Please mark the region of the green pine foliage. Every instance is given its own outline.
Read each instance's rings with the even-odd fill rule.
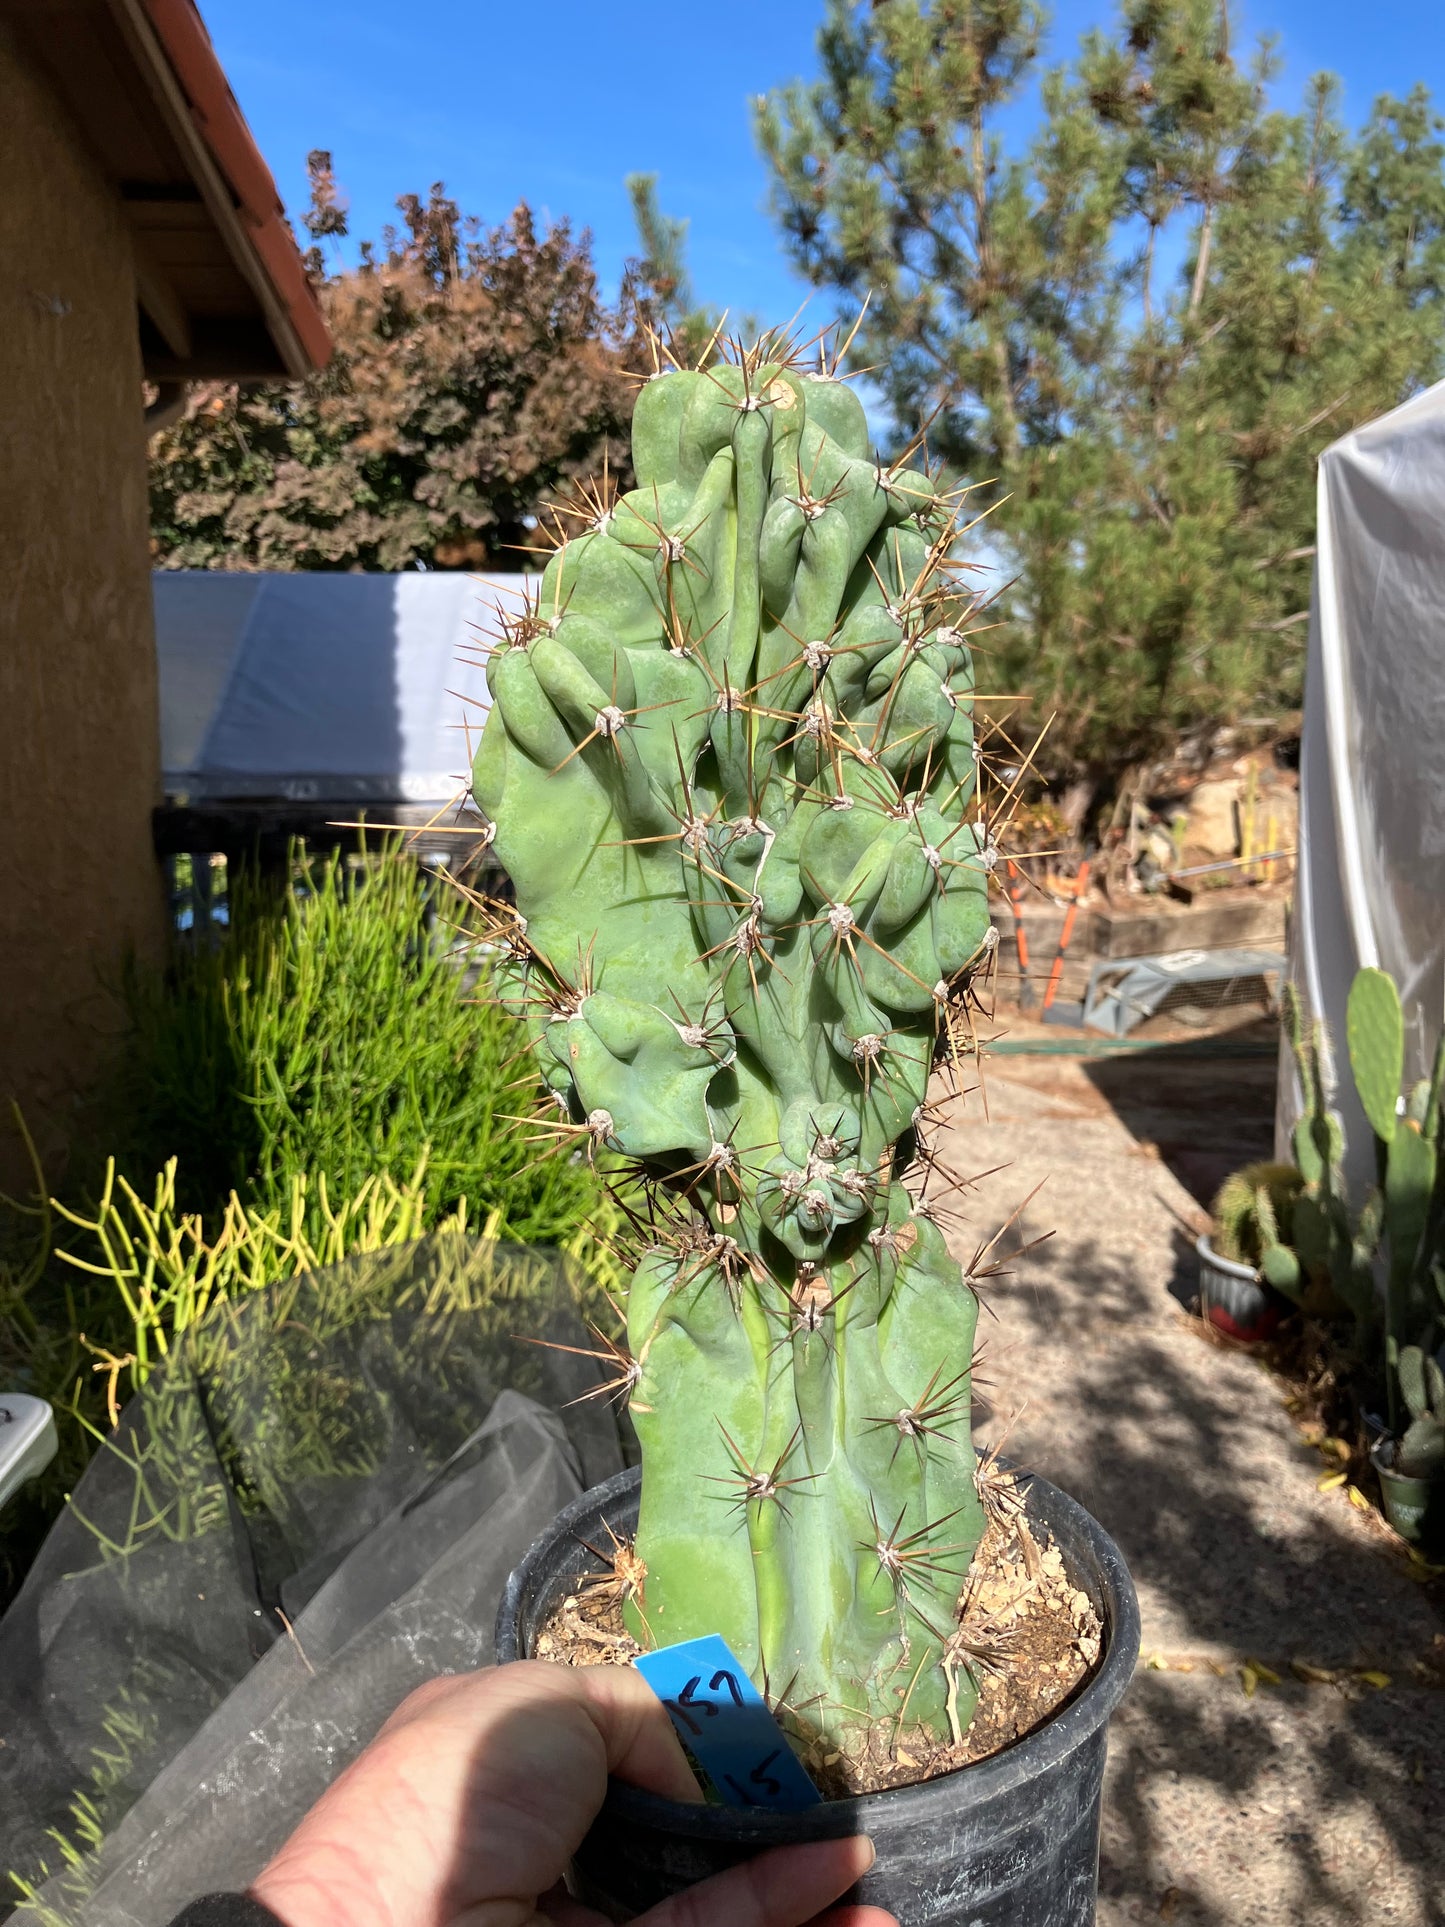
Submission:
[[[723,330],[751,341],[762,331],[754,316],[736,317],[697,301],[687,259],[688,220],[664,214],[659,203],[656,173],[632,173],[624,181],[631,203],[642,254],[627,264],[621,308],[637,313],[683,368],[699,368],[721,361]]]
[[[755,120],[785,241],[797,266],[852,314],[871,295],[854,358],[871,367],[902,438],[927,421],[930,447],[972,484],[1005,578],[990,680],[1059,713],[1051,739],[1056,766],[1112,768],[1160,749],[1180,732],[1286,714],[1299,699],[1313,542],[1315,458],[1326,444],[1440,376],[1445,224],[1442,124],[1424,90],[1379,100],[1358,134],[1344,125],[1337,82],[1314,78],[1297,111],[1274,106],[1269,44],[1242,58],[1220,0],[1129,0],[1061,66],[1042,67],[1047,14],[1034,0],[830,0],[819,40],[821,76],[758,101]],[[1019,143],[1017,105],[1037,83],[1043,113],[1035,136]]]

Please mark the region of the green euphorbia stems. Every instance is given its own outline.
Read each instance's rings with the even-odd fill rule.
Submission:
[[[511,980],[563,1133],[622,1152],[646,1180],[655,1213],[627,1302],[632,1413],[644,1453],[639,1553],[648,1575],[629,1622],[648,1645],[719,1631],[801,1734],[848,1746],[882,1718],[947,1734],[949,1682],[966,1723],[973,1684],[951,1664],[955,1604],[983,1525],[969,1425],[976,1300],[936,1226],[901,1184],[950,1001],[989,954],[988,841],[969,816],[976,786],[971,663],[946,565],[955,509],[924,473],[874,463],[861,407],[844,383],[754,350],[734,365],[662,375],[642,388],[632,430],[637,489],[595,513],[550,561],[535,606],[509,620],[489,669],[493,703],[476,759],[474,786],[515,889]]]

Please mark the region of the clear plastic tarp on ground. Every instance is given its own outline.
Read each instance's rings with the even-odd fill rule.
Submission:
[[[1406,1011],[1406,1079],[1425,1075],[1445,1016],[1445,383],[1338,441],[1321,458],[1318,479],[1318,542],[1302,736],[1300,846],[1290,969],[1308,1012],[1323,1017],[1342,1060],[1345,1003],[1356,968],[1377,964],[1394,976]],[[1335,1101],[1343,1113],[1356,1196],[1375,1178],[1373,1144],[1342,1061],[1335,1068]],[[1287,1054],[1282,1060],[1277,1146],[1283,1156],[1300,1098]]]
[[[195,804],[263,798],[302,802],[318,799],[442,806],[459,792],[489,701],[482,660],[487,636],[495,634],[495,608],[521,609],[525,577],[442,572],[297,574],[158,571],[152,575],[159,671],[162,763],[166,792]]]
[[[414,1685],[491,1661],[493,1619],[507,1573],[560,1506],[623,1465],[620,1433],[589,1358],[527,1339],[590,1347],[565,1262],[555,1252],[448,1237],[361,1258],[273,1289],[209,1317],[152,1376],[90,1465],[0,1628],[0,1864],[35,1882],[44,1918],[101,1927],[163,1927],[191,1897],[244,1886],[315,1798]]]

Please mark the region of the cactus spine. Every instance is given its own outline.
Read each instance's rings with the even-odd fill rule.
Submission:
[[[825,366],[815,375],[769,337],[707,371],[665,371],[641,388],[632,429],[637,488],[614,503],[598,497],[546,568],[535,607],[509,622],[488,670],[494,703],[475,759],[474,786],[515,889],[510,976],[562,1134],[619,1153],[646,1184],[650,1213],[627,1304],[630,1405],[643,1450],[642,1596],[627,1609],[646,1646],[721,1631],[806,1745],[857,1749],[881,1720],[946,1734],[972,1711],[973,1683],[953,1638],[955,1604],[983,1524],[969,1425],[976,1298],[936,1225],[904,1188],[936,1051],[971,972],[990,956],[989,840],[970,814],[976,787],[971,661],[948,564],[958,505],[919,470],[874,461],[860,402]]]

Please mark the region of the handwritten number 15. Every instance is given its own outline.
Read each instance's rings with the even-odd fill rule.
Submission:
[[[774,1749],[749,1774],[749,1784],[758,1789],[765,1799],[775,1798],[782,1793],[781,1782],[768,1773],[767,1769],[782,1749]],[[759,1804],[758,1800],[730,1774],[722,1776],[742,1804],[752,1806]]]

